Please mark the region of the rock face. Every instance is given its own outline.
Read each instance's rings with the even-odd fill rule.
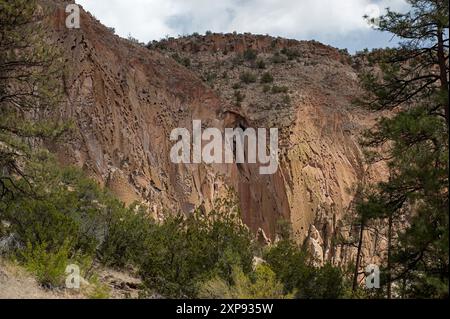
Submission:
[[[196,35],[175,39],[169,39],[149,44],[149,48],[173,57],[194,72],[220,96],[221,100],[232,104],[232,110],[245,120],[247,127],[276,127],[280,129],[280,144],[281,148],[279,172],[270,185],[265,185],[253,174],[248,179],[234,184],[239,191],[245,221],[255,230],[260,227],[273,239],[278,222],[272,216],[278,218],[287,216],[293,226],[295,234],[300,241],[306,239],[321,264],[325,261],[342,262],[348,257],[351,249],[334,245],[336,237],[354,232],[341,220],[351,207],[355,188],[362,178],[379,179],[383,171],[368,170],[363,163],[362,151],[358,141],[363,130],[371,126],[376,115],[353,106],[352,101],[362,93],[358,80],[359,60],[334,48],[312,41],[298,41],[259,35],[210,34],[205,36]],[[276,192],[277,207],[272,206],[272,192]],[[367,256],[372,256],[372,251],[367,247]]]
[[[350,101],[360,93],[356,70],[352,67],[351,57],[335,49],[316,42],[305,42],[253,35],[222,35],[194,36],[155,43],[148,48],[117,37],[88,13],[81,11],[81,29],[68,30],[65,26],[65,1],[43,1],[52,11],[50,32],[54,43],[63,50],[67,71],[64,80],[66,101],[57,117],[74,120],[78,129],[72,140],[64,145],[53,146],[62,162],[78,165],[128,203],[138,200],[146,204],[153,215],[161,216],[166,209],[188,213],[200,205],[209,208],[217,197],[221,196],[227,187],[232,187],[238,194],[244,222],[265,241],[275,238],[278,221],[290,220],[299,241],[309,237],[319,260],[339,260],[339,254],[331,244],[342,227],[341,220],[353,200],[352,189],[364,173],[361,150],[357,141],[359,134],[372,120],[368,115],[352,106]],[[260,175],[256,166],[249,164],[173,164],[169,157],[171,147],[170,134],[173,128],[182,127],[191,130],[194,119],[200,119],[205,127],[216,127],[222,130],[228,127],[280,128],[280,161],[278,171],[272,175]],[[257,82],[246,84],[239,79],[247,71],[255,77]],[[265,72],[273,76],[273,83],[260,83]],[[249,48],[258,54],[256,59],[248,56]],[[186,62],[187,68],[175,60]]]
[[[215,176],[203,165],[176,165],[171,163],[169,155],[172,144],[169,137],[173,127],[192,127],[192,119],[202,119],[204,125],[221,127],[223,114],[221,100],[191,72],[186,71],[173,60],[116,36],[87,13],[81,11],[81,29],[65,29],[65,4],[57,3],[55,13],[53,38],[64,54],[68,74],[64,80],[67,102],[62,109],[61,117],[74,120],[78,128],[76,135],[68,145],[57,146],[62,161],[81,166],[102,184],[108,187],[127,203],[142,199],[153,213],[162,212],[162,208],[179,209],[188,212],[203,201],[210,201],[216,183]]]

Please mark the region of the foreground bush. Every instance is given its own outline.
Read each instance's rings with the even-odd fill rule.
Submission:
[[[329,264],[327,264],[320,268],[313,266],[311,259],[308,253],[292,241],[288,239],[284,239],[275,246],[270,248],[265,254],[265,258],[277,277],[284,285],[285,289],[285,293],[294,293],[296,298],[315,299],[336,299],[344,296],[345,291],[344,278],[340,269]]]
[[[169,297],[195,297],[202,282],[214,277],[230,280],[232,276],[234,267],[240,267],[244,273],[251,273],[253,254],[252,236],[247,227],[242,224],[238,212],[229,207],[225,200],[221,209],[212,211],[208,213],[204,213],[199,210],[187,217],[181,216],[170,217],[154,231],[144,253],[144,262],[141,266],[141,275],[148,288],[159,289],[159,292]]]
[[[14,199],[3,203],[0,207],[0,221],[8,226],[3,229],[3,236],[13,238],[13,244],[8,252],[34,274],[42,285],[52,287],[63,285],[64,272],[67,265],[75,263],[88,269],[96,257],[98,250],[105,237],[108,216],[115,216],[125,209],[124,205],[96,185],[94,181],[87,179],[79,170],[72,168],[59,168],[51,158],[43,156],[40,162],[35,162],[28,165],[25,171],[29,179],[21,179],[16,182],[21,189],[28,189],[22,193],[17,193]],[[27,188],[27,184],[32,184],[32,188]]]
[[[246,273],[251,272],[253,255],[252,235],[246,226],[242,224],[237,206],[234,202],[227,200],[218,201],[216,209],[208,213],[199,210],[190,216],[178,215],[170,215],[164,222],[158,223],[146,215],[146,210],[135,205],[128,208],[122,203],[96,185],[94,181],[85,178],[81,172],[72,168],[61,169],[48,157],[29,165],[26,170],[29,180],[21,179],[17,181],[19,187],[26,188],[27,183],[34,183],[29,193],[17,194],[14,200],[0,204],[0,220],[2,225],[2,237],[13,238],[14,244],[9,253],[34,273],[41,284],[48,287],[63,286],[66,266],[73,263],[81,266],[84,275],[86,270],[91,268],[93,261],[97,260],[106,265],[121,268],[132,267],[139,271],[147,287],[169,297],[194,297],[201,282],[217,276],[226,280],[231,278],[233,267],[238,266]]]
[[[231,278],[231,283],[219,277],[216,277],[202,284],[198,295],[200,298],[229,299],[282,299],[292,297],[289,295],[285,295],[283,284],[278,281],[274,272],[266,265],[262,264],[256,266],[255,271],[247,275],[240,269],[236,267],[233,270]]]
[[[128,266],[138,266],[143,263],[144,253],[149,244],[151,245],[158,227],[153,219],[149,217],[144,208],[134,205],[127,209],[114,210],[107,218],[105,226],[105,236],[102,244],[99,249],[98,254],[100,260],[103,264],[119,268],[125,268]]]
[[[35,244],[28,243],[27,247],[20,251],[19,256],[26,269],[35,275],[38,282],[42,285],[49,288],[61,286],[64,281],[65,273],[69,258],[69,243],[67,242],[57,250],[49,250],[47,245],[45,243]]]
[[[91,269],[95,259],[105,265],[125,269],[135,269],[140,275],[147,290],[171,298],[217,297],[268,298],[280,298],[293,294],[300,298],[336,298],[342,296],[343,282],[341,271],[329,265],[319,268],[312,267],[307,253],[290,239],[284,239],[266,251],[264,257],[268,264],[259,266],[253,271],[252,263],[256,250],[251,232],[241,221],[237,202],[231,194],[215,203],[215,207],[209,212],[200,209],[187,216],[180,214],[169,214],[163,222],[157,222],[148,216],[145,209],[136,205],[128,207],[100,188],[75,168],[58,168],[50,158],[29,165],[26,171],[33,184],[31,193],[17,194],[15,200],[0,204],[0,220],[2,224],[2,236],[13,238],[14,244],[10,253],[31,272],[35,274],[39,282],[46,287],[63,286],[67,264],[76,264],[80,267],[84,278],[89,279],[87,271]],[[18,186],[24,188],[27,181],[17,180]]]

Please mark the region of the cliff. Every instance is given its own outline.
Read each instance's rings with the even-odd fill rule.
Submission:
[[[149,212],[160,219],[166,210],[188,213],[200,205],[207,209],[231,186],[239,197],[243,221],[264,238],[274,240],[278,223],[283,220],[291,221],[298,240],[308,239],[320,262],[331,260],[337,263],[350,256],[347,247],[332,244],[338,234],[351,232],[341,220],[352,205],[354,189],[366,170],[358,140],[360,133],[372,123],[375,116],[353,106],[351,101],[360,94],[357,70],[348,54],[316,42],[306,42],[246,34],[210,34],[206,36],[192,36],[152,43],[147,47],[120,38],[89,14],[81,11],[81,28],[68,30],[65,26],[65,2],[45,1],[52,11],[49,33],[55,45],[62,49],[67,73],[64,78],[65,102],[55,116],[73,120],[78,128],[69,142],[51,146],[62,162],[79,166],[127,203],[137,200],[148,206]],[[272,175],[260,175],[255,164],[173,164],[168,157],[173,143],[170,139],[171,130],[180,126],[191,130],[194,119],[200,119],[205,127],[216,127],[222,130],[229,127],[280,128],[280,162],[278,171]],[[251,74],[249,81],[242,80],[243,73]],[[267,72],[274,80],[261,80]],[[378,178],[380,173],[372,172],[372,178]]]

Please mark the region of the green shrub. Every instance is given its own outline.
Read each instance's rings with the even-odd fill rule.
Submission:
[[[243,59],[241,55],[238,54],[234,56],[231,60],[232,65],[232,69],[237,66],[241,65],[243,63]]]
[[[255,83],[257,79],[256,75],[253,74],[249,72],[243,72],[240,76],[241,83],[242,82],[246,84]]]
[[[216,277],[204,283],[200,286],[198,297],[200,298],[227,299],[280,299],[289,298],[292,296],[283,294],[283,284],[277,281],[275,273],[266,265],[262,264],[257,266],[253,272],[247,275],[243,271],[237,267],[233,268],[231,284],[219,277]]]
[[[121,268],[128,266],[139,266],[143,261],[143,253],[150,240],[149,238],[157,227],[155,221],[148,216],[143,208],[134,205],[127,209],[126,208],[114,210],[110,216],[108,216],[107,229],[104,240],[99,250],[98,255],[103,264]]]
[[[251,282],[247,289],[249,298],[263,299],[272,298],[284,298],[283,290],[283,284],[276,279],[276,275],[267,264],[261,264],[257,265],[255,271],[250,276]]]
[[[273,76],[268,72],[266,72],[262,75],[261,79],[261,83],[272,83],[274,80]]]
[[[40,283],[48,287],[62,286],[67,264],[78,264],[83,271],[90,268],[95,258],[104,264],[122,268],[130,266],[139,271],[147,288],[155,290],[168,297],[196,297],[199,284],[216,276],[230,281],[233,266],[240,267],[246,274],[251,272],[253,253],[252,234],[239,218],[240,214],[236,204],[226,199],[217,201],[214,210],[206,214],[200,210],[186,217],[181,215],[169,217],[162,223],[157,223],[148,217],[143,209],[135,205],[127,208],[123,204],[101,189],[92,181],[83,177],[82,173],[75,169],[58,169],[54,162],[49,165],[40,163],[31,169],[27,169],[26,173],[35,176],[34,181],[38,187],[35,197],[18,197],[7,205],[1,205],[0,220],[11,225],[1,230],[8,235],[13,235],[17,243],[16,256],[37,278]],[[108,296],[101,286],[90,295],[97,298]],[[81,274],[86,280],[91,275]]]
[[[282,99],[283,104],[288,106],[291,105],[291,99],[289,95],[285,94],[283,97],[283,101]]]
[[[276,64],[278,64],[286,62],[286,58],[283,56],[278,52],[276,52],[272,57],[271,61]]]
[[[326,263],[322,268],[316,269],[317,273],[315,274],[314,279],[311,283],[309,287],[309,292],[307,289],[303,295],[300,291],[299,296],[302,296],[315,298],[332,299],[340,298],[344,292],[344,280],[342,272],[338,267],[335,267],[328,263]]]
[[[217,77],[217,74],[213,72],[206,72],[204,76],[203,75],[204,80],[210,84],[212,84]]]
[[[239,218],[239,212],[233,209],[226,201],[222,201],[220,208],[208,213],[197,211],[188,217],[180,216],[168,217],[153,233],[144,253],[145,257],[141,269],[141,275],[146,286],[150,289],[156,289],[166,297],[193,297],[197,296],[200,283],[217,276],[226,280],[230,280],[234,266],[241,267],[244,273],[249,273],[252,267],[253,251],[252,236],[247,227],[243,225]]]
[[[107,299],[110,297],[111,289],[108,285],[103,283],[96,276],[92,278],[91,278],[89,282],[89,284],[90,284],[85,293],[89,299]]]
[[[132,36],[130,33],[127,38],[128,40],[129,41],[136,44],[140,44],[140,41]]]
[[[266,68],[266,64],[265,64],[264,60],[260,59],[258,60],[257,60],[256,64],[258,69],[264,69]]]
[[[25,203],[18,201],[13,205],[9,207],[8,211],[7,220],[12,222],[9,230],[12,232],[21,246],[32,245],[45,245],[47,249],[54,251],[59,250],[65,243],[68,239],[72,243],[76,242],[80,226],[74,219],[61,212],[61,206],[51,202],[35,200],[30,200]],[[91,246],[87,239],[83,242],[88,243],[80,246]]]
[[[181,62],[181,57],[178,53],[174,53],[171,55],[172,59],[173,59],[179,63]]]
[[[83,177],[82,173],[73,168],[59,169],[54,167],[54,162],[47,165],[27,170],[27,174],[35,175],[36,192],[35,196],[31,197],[25,195],[16,197],[15,201],[9,204],[7,208],[0,212],[1,219],[10,223],[9,231],[14,235],[19,244],[24,245],[29,244],[46,244],[48,249],[55,251],[62,247],[65,241],[69,239],[73,251],[83,251],[90,255],[94,254],[104,232],[104,220],[108,213],[116,207],[112,203],[119,203],[105,192],[99,189],[95,182]]]
[[[251,49],[248,49],[244,51],[243,56],[244,60],[249,61],[255,61],[257,58],[258,54],[255,50]]]
[[[263,92],[266,93],[270,91],[271,90],[271,86],[266,84],[266,85],[263,86]]]
[[[271,93],[274,94],[284,93],[288,93],[288,89],[289,90],[287,86],[278,86],[274,85],[272,88]]]
[[[198,294],[198,298],[205,299],[229,299],[238,298],[237,295],[238,293],[231,287],[229,283],[220,277],[215,277],[201,284],[199,288]]]
[[[83,176],[82,172],[73,168],[60,168],[52,161],[43,160],[27,167],[25,173],[29,176],[33,176],[33,181],[35,188],[34,196],[21,195],[0,210],[0,220],[9,224],[7,233],[15,238],[16,248],[12,253],[30,270],[35,273],[38,279],[43,285],[54,286],[60,284],[60,277],[63,273],[70,260],[77,263],[92,263],[105,238],[107,231],[107,221],[110,216],[115,216],[125,209],[124,204],[113,198],[109,193],[100,189],[95,182]],[[18,183],[27,183],[22,180]]]
[[[312,265],[310,256],[308,252],[302,249],[290,239],[288,240],[282,240],[268,250],[265,254],[265,259],[278,278],[284,285],[285,293],[295,293],[296,298],[315,299],[335,299],[344,296],[344,279],[340,269],[329,264],[319,268]]]
[[[288,60],[293,60],[301,55],[299,53],[296,49],[288,48],[283,48],[281,51],[281,53],[287,56]]]
[[[241,88],[241,84],[240,83],[237,83],[233,84],[232,88],[235,90],[237,90]]]
[[[235,94],[236,104],[236,105],[240,105],[243,100],[244,102],[245,96],[245,95],[240,92],[242,91],[236,90],[234,96]]]
[[[69,259],[70,249],[71,249],[69,241],[67,241],[57,250],[51,250],[46,243],[34,244],[28,243],[24,249],[20,251],[18,257],[28,271],[35,275],[37,280],[42,286],[50,288],[62,286],[65,276],[65,269],[70,264]]]

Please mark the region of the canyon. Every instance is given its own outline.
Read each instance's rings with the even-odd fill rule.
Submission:
[[[50,117],[74,121],[76,129],[69,140],[49,146],[63,164],[78,166],[127,204],[137,201],[146,206],[150,215],[161,220],[168,211],[188,213],[199,207],[206,210],[213,209],[215,201],[232,189],[237,193],[243,222],[266,244],[277,240],[277,231],[282,222],[290,222],[297,240],[310,246],[319,264],[329,261],[335,264],[344,264],[353,258],[354,248],[338,243],[339,238],[351,236],[354,230],[345,223],[345,215],[351,211],[356,188],[363,178],[378,179],[384,175],[383,167],[367,167],[359,140],[363,131],[371,126],[380,115],[355,106],[352,101],[363,93],[358,78],[363,62],[343,51],[314,41],[297,41],[264,35],[211,33],[163,39],[145,45],[121,38],[90,14],[81,9],[80,29],[67,29],[65,25],[67,1],[42,1],[50,11],[48,35],[53,45],[61,50],[64,61],[64,103]],[[273,175],[261,175],[255,163],[173,163],[170,159],[170,151],[174,143],[170,138],[171,131],[180,127],[191,131],[193,120],[201,120],[203,127],[213,127],[222,131],[226,128],[279,128],[279,168]],[[363,257],[373,259],[382,253],[377,243],[365,246]],[[263,80],[266,73],[271,75],[268,80]]]

